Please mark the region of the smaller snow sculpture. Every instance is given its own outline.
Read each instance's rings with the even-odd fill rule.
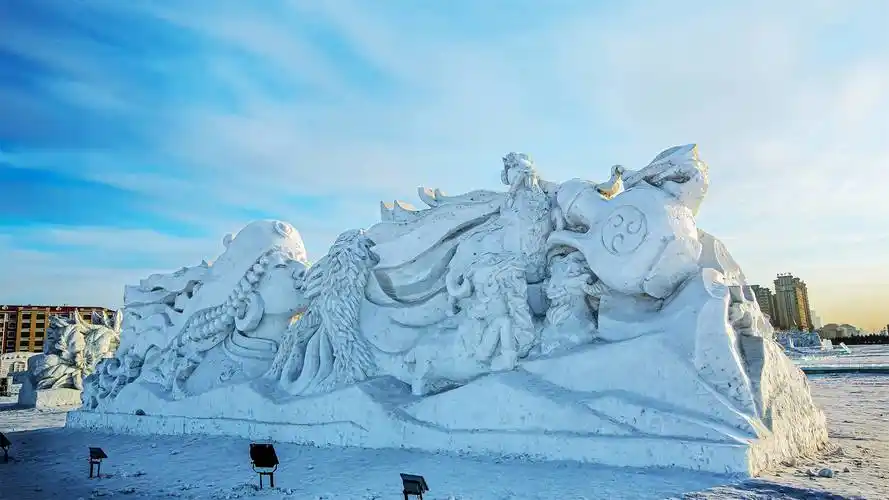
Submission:
[[[546,235],[552,230],[554,220],[550,196],[558,189],[557,184],[543,180],[538,174],[530,157],[523,153],[511,152],[503,158],[504,167],[501,176],[502,183],[510,187],[500,207],[502,229],[500,230],[502,241],[498,246],[520,257],[529,284],[536,284],[545,280],[547,263]]]
[[[778,332],[775,334],[777,342],[783,346],[788,352],[794,352],[801,348],[818,348],[821,344],[821,339],[818,333],[812,332]]]
[[[117,312],[113,317],[94,312],[89,323],[82,319],[79,312],[75,311],[73,319],[57,316],[50,316],[50,326],[47,330],[43,354],[28,359],[28,374],[19,395],[19,403],[28,406],[56,406],[73,405],[79,403],[84,379],[94,372],[101,360],[113,357],[120,341],[121,312]]]
[[[82,389],[82,373],[85,367],[84,357],[85,341],[83,334],[82,321],[76,313],[73,323],[59,316],[51,316],[50,321],[50,327],[47,332],[43,357],[35,357],[33,362],[29,364],[29,371],[36,389],[50,389],[63,388]]]

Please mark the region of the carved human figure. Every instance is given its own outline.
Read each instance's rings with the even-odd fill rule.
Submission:
[[[450,273],[450,292],[456,299],[455,332],[443,332],[440,339],[425,339],[410,352],[409,361],[414,365],[412,384],[414,393],[421,394],[450,383],[461,383],[481,374],[493,371],[505,371],[514,369],[519,359],[527,356],[538,341],[527,299],[527,283],[521,258],[508,254],[484,254],[464,273],[458,275],[457,270]]]
[[[289,224],[279,221],[257,221],[244,228],[234,237],[229,235],[224,239],[225,251],[211,266],[201,285],[194,293],[187,319],[164,349],[152,349],[146,357],[143,378],[148,382],[159,384],[174,398],[181,398],[219,386],[258,376],[268,367],[277,351],[279,341],[294,315],[302,311],[306,306],[303,294],[293,287],[293,275],[305,269],[307,260],[303,243],[297,231]]]
[[[269,267],[262,279],[257,283],[252,296],[248,298],[243,319],[235,318],[235,329],[214,349],[209,350],[186,384],[187,391],[192,394],[204,392],[220,386],[253,380],[267,371],[279,348],[282,338],[296,315],[304,312],[307,302],[298,287],[294,287],[295,281],[293,275],[304,272],[304,268],[299,261],[286,262],[284,255],[278,254],[269,260]]]
[[[463,308],[468,319],[480,323],[481,328],[471,322],[466,323],[470,335],[480,333],[474,355],[478,360],[490,363],[491,369],[497,371],[514,369],[518,358],[526,356],[536,342],[536,336],[527,301],[527,287],[519,260],[511,256],[490,255],[482,258],[470,272],[469,278],[473,291],[472,295],[463,300]]]
[[[501,180],[509,189],[501,209],[503,243],[501,251],[513,252],[523,259],[527,283],[539,283],[546,277],[546,240],[553,228],[553,219],[551,213],[551,198],[549,193],[554,193],[557,186],[540,178],[533,163],[527,154],[511,152],[503,158],[503,169],[501,173]]]
[[[541,354],[548,354],[556,350],[572,347],[591,342],[596,336],[596,315],[598,307],[598,298],[592,285],[596,279],[586,264],[582,254],[575,251],[565,255],[555,255],[550,262],[550,277],[547,283],[546,292],[549,304],[541,337]]]

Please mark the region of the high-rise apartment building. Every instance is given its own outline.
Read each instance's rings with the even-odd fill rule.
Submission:
[[[805,282],[789,273],[778,274],[774,281],[775,289],[777,320],[777,327],[782,330],[796,330],[809,331],[813,329],[813,325],[807,289]]]
[[[21,305],[0,305],[0,354],[18,352],[43,352],[46,329],[49,325],[49,318],[54,315],[63,316],[71,319],[76,310],[82,318],[88,320],[94,311],[99,312],[112,312],[106,308],[94,306],[67,306]]]
[[[750,285],[761,311],[768,317],[772,326],[777,326],[777,317],[776,312],[777,310],[776,297],[769,288],[758,285]]]
[[[812,322],[812,327],[817,330],[825,326],[822,319],[817,313],[814,309],[810,309],[811,320]]]

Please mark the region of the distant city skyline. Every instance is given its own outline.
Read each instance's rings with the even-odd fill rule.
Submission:
[[[824,323],[845,323],[876,331],[889,321],[889,234],[884,177],[889,156],[884,123],[889,111],[889,39],[884,35],[889,2],[862,1],[710,2],[596,2],[568,0],[545,6],[526,0],[479,2],[269,2],[261,9],[242,1],[140,2],[34,0],[8,3],[0,21],[0,303],[91,303],[120,307],[125,284],[219,255],[222,236],[259,217],[288,220],[301,232],[313,261],[323,254],[339,232],[376,222],[379,201],[415,201],[417,185],[458,193],[479,189],[499,189],[500,156],[512,150],[530,153],[544,179],[562,181],[577,177],[604,182],[613,163],[639,168],[668,146],[695,142],[710,168],[711,187],[699,214],[698,226],[723,240],[751,283],[770,284],[776,274],[789,270],[805,279],[813,303]]]
[[[838,324],[849,324],[867,331],[877,332],[886,327],[889,320],[889,298],[883,289],[889,285],[871,284],[851,284],[841,288],[836,283],[813,281],[804,276],[807,285],[813,324],[819,323],[823,326],[831,323]],[[775,278],[754,281],[749,273],[745,273],[751,285],[765,286],[774,292],[775,287],[773,283]],[[870,298],[864,292],[868,291],[872,293]]]
[[[874,327],[869,327],[849,321],[837,320],[825,321],[819,311],[812,305],[814,301],[807,282],[803,276],[798,276],[790,272],[780,272],[768,284],[749,282],[760,308],[772,321],[773,326],[782,330],[795,329],[801,323],[807,327],[802,329],[818,329],[829,324],[848,324],[859,328],[865,331],[878,332],[884,327],[878,324]],[[793,309],[800,308],[795,314],[787,308]],[[778,297],[783,294],[783,300]],[[801,314],[807,309],[807,314]],[[878,318],[886,314],[879,314]],[[778,292],[783,289],[782,293]]]

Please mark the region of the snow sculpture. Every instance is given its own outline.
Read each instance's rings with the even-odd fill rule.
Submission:
[[[804,348],[820,347],[821,343],[821,339],[818,333],[814,332],[776,332],[776,341],[783,346],[788,352],[792,352],[797,349]]]
[[[707,169],[693,144],[667,149],[640,171],[613,166],[609,181],[598,183],[577,179],[555,184],[541,179],[529,156],[514,152],[503,157],[502,179],[506,192],[481,190],[451,197],[436,189],[418,189],[424,210],[399,201],[381,204],[381,221],[366,230],[349,230],[338,237],[327,255],[309,267],[298,232],[281,221],[258,221],[225,240],[225,251],[215,262],[152,277],[127,290],[122,347],[87,380],[83,411],[68,413],[70,426],[140,432],[227,434],[308,443],[529,455],[543,459],[571,459],[621,466],[671,466],[719,472],[754,474],[792,456],[815,452],[827,442],[824,415],[813,405],[805,377],[777,345],[739,266],[720,241],[697,227],[695,216],[708,189]]]
[[[51,316],[46,335],[43,354],[31,357],[28,361],[28,373],[19,394],[19,404],[31,406],[55,406],[76,405],[80,400],[85,378],[92,374],[98,364],[103,360],[112,357],[120,342],[121,314],[119,310],[112,318],[103,313],[93,312],[89,323],[83,320],[76,310],[72,319],[60,316]]]

